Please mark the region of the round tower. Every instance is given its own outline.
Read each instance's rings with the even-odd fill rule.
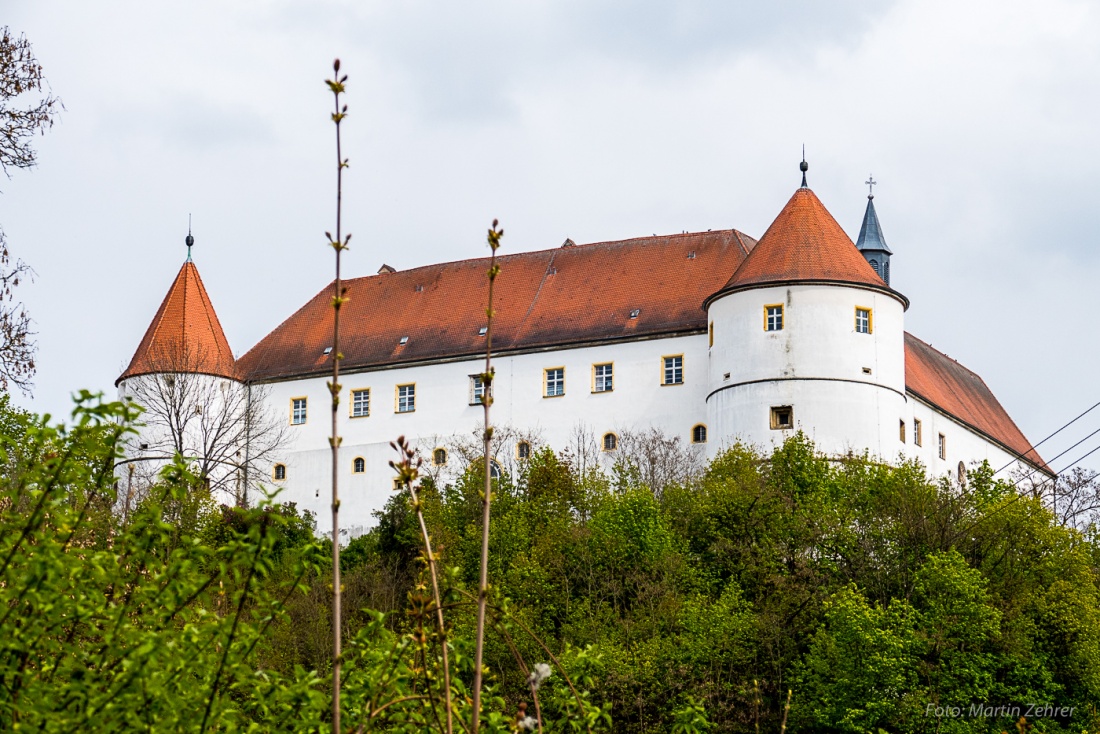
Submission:
[[[769,449],[800,429],[828,455],[868,452],[883,458],[893,458],[901,448],[899,425],[905,418],[904,315],[909,300],[888,286],[802,179],[803,183],[727,283],[704,303],[711,328],[707,414],[713,437],[710,450],[713,454],[737,441]]]

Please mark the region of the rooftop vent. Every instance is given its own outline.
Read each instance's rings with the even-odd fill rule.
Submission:
[[[419,284],[418,283],[415,287],[415,292],[419,293],[423,291],[423,286]]]
[[[547,275],[554,275],[558,272],[557,271],[556,267],[553,266],[549,267],[547,271]]]
[[[570,238],[566,238],[562,245],[563,248],[568,247],[572,247],[576,246],[576,243]]]
[[[404,345],[408,343],[410,337],[406,336],[402,336],[399,341],[399,345]]]
[[[324,348],[323,353],[324,355],[328,355],[332,352],[332,348],[333,347],[329,346]]]
[[[384,264],[379,268],[378,273],[379,275],[384,274],[391,274],[397,272],[397,270],[388,264]]]
[[[487,332],[487,327],[481,327],[478,332],[479,336],[485,336]]]
[[[630,312],[629,317],[632,319],[636,319],[640,314],[640,309],[635,309]]]
[[[690,259],[695,259],[696,257],[696,252],[697,251],[693,250],[688,253],[687,258]]]

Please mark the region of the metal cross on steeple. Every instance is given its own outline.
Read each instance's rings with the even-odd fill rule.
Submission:
[[[869,186],[869,199],[873,199],[873,186],[878,183],[873,179],[873,175],[870,175],[868,180],[864,183]]]

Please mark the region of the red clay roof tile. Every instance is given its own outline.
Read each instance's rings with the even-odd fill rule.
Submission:
[[[1012,453],[1047,471],[1046,465],[979,376],[911,334],[905,333],[905,371],[907,391],[999,443]]]
[[[886,291],[888,287],[867,262],[848,236],[812,191],[807,188],[798,188],[753,250],[718,293],[781,282],[814,281],[842,282],[871,286]]]
[[[162,372],[193,372],[232,378],[236,378],[235,361],[217,316],[197,270],[192,261],[186,261],[177,275],[133,357],[128,367],[116,381],[116,385],[125,379],[141,375]]]
[[[493,341],[495,350],[510,351],[706,329],[706,314],[700,307],[704,297],[718,288],[744,258],[744,251],[756,242],[734,229],[702,233],[642,238],[499,256],[501,271],[495,286]],[[480,258],[346,280],[349,302],[343,307],[341,343],[345,370],[475,355],[484,351],[485,338],[477,333],[485,323],[488,258]],[[331,342],[331,284],[239,359],[239,368],[250,379],[260,380],[326,373],[331,363],[317,359]],[[407,335],[408,343],[400,347],[399,340]]]

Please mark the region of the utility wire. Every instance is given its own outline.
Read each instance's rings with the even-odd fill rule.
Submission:
[[[1100,429],[1097,429],[1062,452],[1045,462],[1049,465],[1089,439],[1100,433]],[[1033,467],[1025,476],[1018,480],[1013,484],[1016,485],[1030,478],[1039,468]],[[1060,475],[1086,457],[1082,458],[1055,474]]]
[[[1098,407],[1100,407],[1100,402],[1098,402],[1079,415],[1068,422],[1040,441],[1036,444],[1029,446],[1028,451],[1023,454],[1018,455],[1012,460],[994,472],[994,476],[1002,471],[1010,466],[1020,459],[1024,459],[1027,453],[1034,451],[1037,447],[1041,445]]]

